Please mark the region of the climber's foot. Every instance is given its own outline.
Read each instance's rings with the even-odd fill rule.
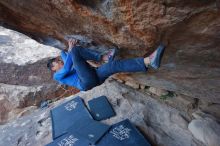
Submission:
[[[103,56],[103,61],[107,63],[108,62],[109,62],[113,61],[116,55],[116,48],[110,50],[104,55]]]
[[[160,66],[160,64],[163,52],[165,48],[166,47],[162,44],[160,44],[156,50],[148,57],[146,57],[144,61],[145,61],[146,66],[149,66],[153,68],[154,69],[158,69]]]

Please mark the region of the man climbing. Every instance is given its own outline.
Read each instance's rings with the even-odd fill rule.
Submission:
[[[99,53],[93,50],[87,49],[77,45],[77,41],[73,39],[68,41],[69,47],[68,52],[62,51],[61,53],[61,57],[63,61],[55,59],[55,58],[49,60],[47,66],[50,70],[54,72],[53,79],[63,84],[69,85],[74,87],[82,91],[85,91],[103,83],[108,77],[116,73],[123,72],[146,72],[149,67],[154,69],[158,69],[160,65],[160,62],[165,46],[161,45],[148,57],[141,57],[129,59],[118,60],[114,60],[115,52],[114,50],[107,52],[109,53],[103,54]],[[88,63],[87,60],[91,60],[99,62],[104,61],[108,63],[106,63],[96,68],[91,67]]]

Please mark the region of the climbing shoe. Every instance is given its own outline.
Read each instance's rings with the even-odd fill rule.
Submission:
[[[117,48],[112,48],[114,49],[110,49],[108,52],[104,53],[108,56],[108,60],[104,61],[105,63],[112,62],[115,58],[117,50]]]
[[[149,56],[150,58],[150,66],[154,69],[158,69],[160,66],[161,59],[165,48],[166,47],[162,44],[160,44],[156,50]]]

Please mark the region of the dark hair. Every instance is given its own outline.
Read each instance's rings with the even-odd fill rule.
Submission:
[[[56,58],[51,58],[53,59],[49,59],[47,64],[47,68],[52,71],[53,64],[52,63],[56,61]]]

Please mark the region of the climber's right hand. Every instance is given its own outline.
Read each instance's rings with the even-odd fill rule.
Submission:
[[[70,52],[73,47],[76,46],[77,42],[78,44],[78,40],[74,39],[69,39],[68,42],[68,47],[69,45],[68,52]]]

